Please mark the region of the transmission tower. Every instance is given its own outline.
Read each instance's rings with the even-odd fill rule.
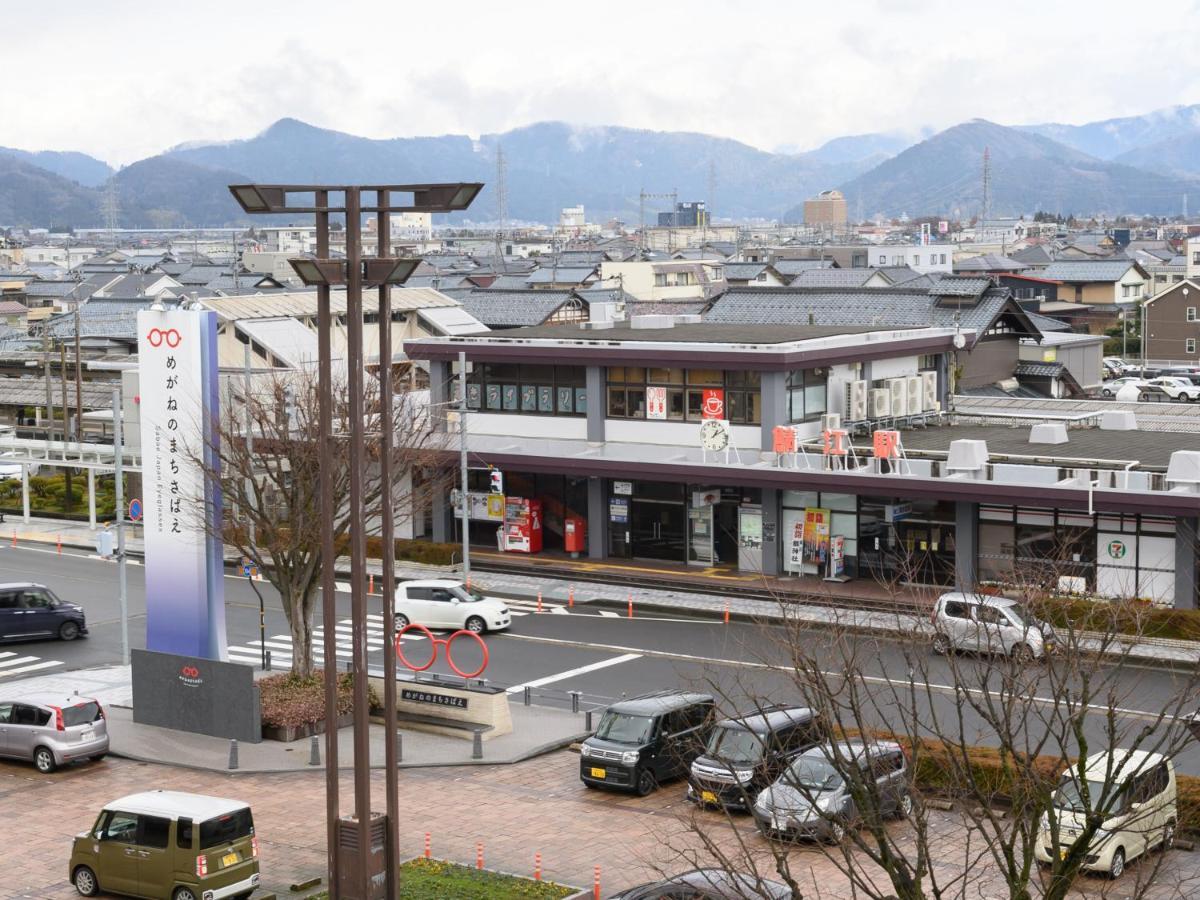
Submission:
[[[710,156],[708,168],[707,187],[707,198],[704,219],[704,224],[703,240],[706,244],[708,240],[708,226],[713,214],[716,192],[717,176],[715,162]]]
[[[981,221],[986,221],[990,219],[991,211],[991,174],[990,147],[986,146],[983,153],[982,184],[982,204]]]
[[[498,230],[502,235],[505,231],[507,226],[508,212],[507,163],[502,147],[497,146],[496,159],[496,195]]]
[[[106,185],[105,191],[101,206],[101,211],[104,217],[105,227],[108,232],[110,246],[116,247],[115,233],[118,226],[118,220],[119,206],[117,192],[116,178],[111,176]]]

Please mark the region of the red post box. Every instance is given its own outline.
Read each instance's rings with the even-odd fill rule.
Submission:
[[[564,550],[571,554],[572,558],[577,558],[586,550],[586,524],[583,519],[575,517],[567,517],[564,522]]]

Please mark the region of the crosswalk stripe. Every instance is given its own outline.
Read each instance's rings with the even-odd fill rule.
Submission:
[[[17,655],[13,652],[0,652],[0,659],[11,657]]]
[[[570,613],[565,607],[559,606],[553,606],[550,611],[555,614],[561,614],[565,615]]]
[[[598,610],[600,616],[605,617],[619,617],[619,613],[613,611],[605,610]]]
[[[41,670],[52,667],[62,665],[62,661],[53,660],[44,661],[16,668],[8,668],[0,671],[0,677],[5,677],[22,673]]]
[[[22,657],[6,659],[0,662],[0,668],[25,664],[35,662],[40,658],[32,655]]]

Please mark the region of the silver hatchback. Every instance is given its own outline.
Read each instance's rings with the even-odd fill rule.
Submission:
[[[942,655],[956,650],[1004,655],[1026,660],[1041,659],[1054,648],[1057,641],[1055,633],[1049,625],[1031,617],[1016,599],[962,592],[951,592],[939,596],[932,615],[934,651]]]
[[[39,771],[48,774],[67,762],[87,758],[95,760],[103,757],[109,750],[109,738],[104,710],[97,700],[75,696],[43,694],[10,697],[0,700],[0,756],[32,761]]]

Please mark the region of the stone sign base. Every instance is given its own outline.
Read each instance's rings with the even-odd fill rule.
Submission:
[[[484,741],[512,733],[512,723],[507,694],[502,688],[474,686],[468,688],[430,679],[398,679],[396,687],[396,708],[400,716],[399,724],[404,727],[469,740],[473,739],[473,726],[488,728],[481,734]],[[384,678],[373,676],[368,679],[382,699],[384,687]]]

